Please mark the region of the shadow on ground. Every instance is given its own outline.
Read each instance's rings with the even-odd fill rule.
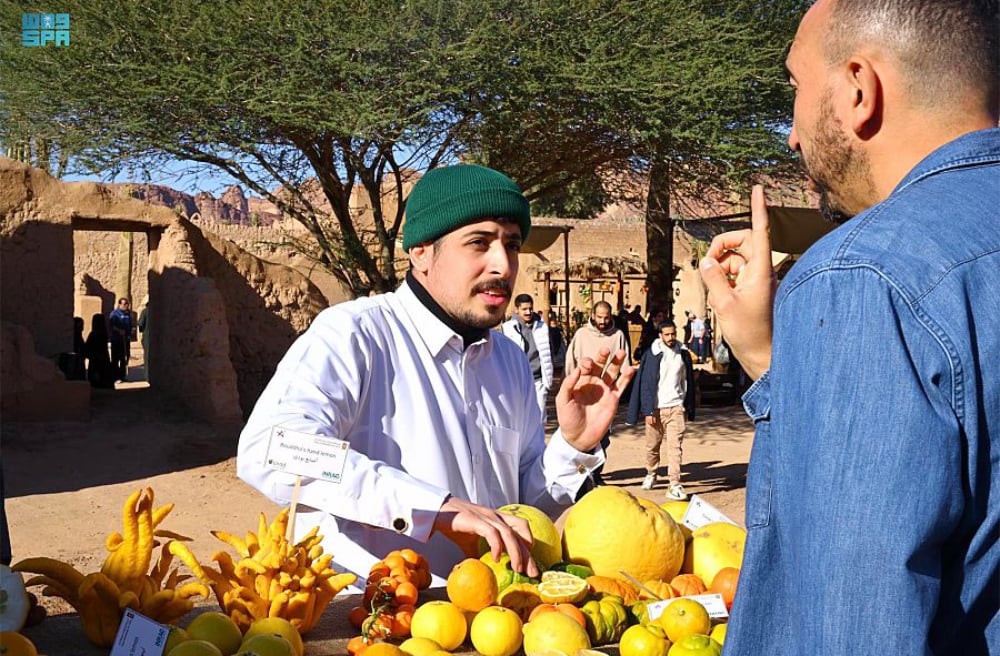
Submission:
[[[182,410],[158,395],[154,389],[144,386],[105,390],[94,389],[92,396],[92,417],[90,422],[4,422],[0,425],[6,498],[72,491],[103,485],[135,480],[223,461],[235,455],[239,426],[214,426],[190,419]]]

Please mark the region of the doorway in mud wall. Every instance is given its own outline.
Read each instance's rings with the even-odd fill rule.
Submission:
[[[108,221],[73,220],[74,280],[74,352],[78,350],[82,338],[88,378],[94,387],[109,389],[148,387],[155,377],[151,363],[155,358],[155,344],[152,338],[155,331],[155,281],[151,271],[160,234],[159,230],[130,231],[135,226],[109,227]],[[108,362],[102,359],[107,352]]]

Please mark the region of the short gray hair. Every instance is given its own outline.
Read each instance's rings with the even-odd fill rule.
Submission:
[[[827,64],[839,63],[851,55],[860,43],[877,43],[898,62],[911,99],[917,107],[936,108],[946,107],[970,90],[982,93],[994,109],[1000,101],[1000,25],[997,0],[834,0],[825,46]]]

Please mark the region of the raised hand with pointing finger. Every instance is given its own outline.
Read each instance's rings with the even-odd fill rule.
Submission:
[[[700,264],[700,271],[708,291],[708,302],[712,307],[727,342],[748,375],[755,379],[759,378],[770,366],[773,319],[772,315],[776,281],[772,264],[767,207],[763,187],[757,184],[753,187],[751,203],[752,229],[724,233],[715,237]]]

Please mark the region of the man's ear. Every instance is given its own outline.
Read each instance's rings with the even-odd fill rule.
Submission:
[[[433,245],[429,243],[416,245],[411,247],[408,254],[411,266],[416,272],[424,273],[428,270],[432,256]]]
[[[848,80],[847,89],[850,96],[847,100],[849,104],[849,124],[852,131],[863,139],[869,138],[877,132],[881,125],[882,83],[878,71],[870,59],[860,56],[854,56],[847,61]]]

